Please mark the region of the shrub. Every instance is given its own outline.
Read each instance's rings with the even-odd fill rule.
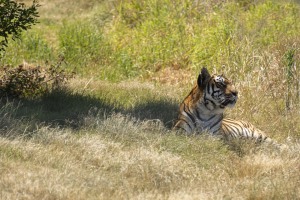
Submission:
[[[41,66],[37,66],[31,67],[24,64],[12,69],[4,68],[4,73],[0,80],[0,97],[31,99],[35,99],[41,96],[54,90],[59,89],[66,83],[68,79],[73,77],[73,73],[68,73],[61,69],[61,61],[58,64],[43,68]]]

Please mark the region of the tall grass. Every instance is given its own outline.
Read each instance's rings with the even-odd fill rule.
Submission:
[[[11,41],[4,55],[5,55],[0,61],[1,65],[15,65],[22,64],[24,61],[30,63],[34,63],[43,64],[47,61],[51,61],[55,59],[55,54],[54,50],[46,39],[42,37],[39,33],[35,33],[34,31],[30,31],[26,33],[23,33],[21,39],[17,39],[15,42]]]
[[[101,67],[107,63],[105,56],[109,54],[111,50],[107,46],[103,40],[103,35],[97,27],[92,25],[89,23],[77,21],[72,23],[64,23],[62,28],[59,33],[59,41],[60,45],[61,53],[70,64],[76,63],[76,66],[80,66],[79,70],[83,73],[87,64],[93,63],[97,63]]]
[[[116,10],[116,17],[114,21],[114,29],[109,33],[116,37],[110,37],[112,45],[116,44],[134,60],[134,64],[143,69],[152,70],[158,70],[162,67],[189,68],[199,69],[202,65],[217,66],[218,69],[223,65],[230,66],[235,64],[239,65],[237,58],[241,59],[244,46],[251,45],[246,51],[250,56],[254,52],[258,54],[285,38],[297,38],[299,31],[299,26],[297,19],[299,16],[299,8],[297,4],[286,4],[271,2],[258,2],[252,5],[247,9],[234,1],[230,1],[226,3],[216,4],[211,3],[210,10],[203,4],[189,1],[166,1],[149,1],[145,2],[131,1],[121,1]],[[255,66],[246,66],[251,69]]]
[[[183,1],[157,0],[145,1],[124,0],[126,1],[113,0],[97,3],[93,1],[86,5],[82,2],[72,5],[72,9],[77,12],[75,16],[68,11],[70,18],[63,15],[66,10],[67,1],[60,2],[66,9],[54,9],[53,2],[44,4],[45,9],[40,13],[42,23],[51,20],[51,23],[43,23],[33,31],[39,39],[39,48],[36,47],[36,39],[22,46],[11,43],[12,47],[8,51],[4,59],[5,63],[16,64],[23,59],[33,62],[34,58],[41,61],[49,58],[49,50],[57,57],[62,54],[66,56],[69,67],[78,69],[81,74],[96,74],[100,79],[117,80],[139,77],[147,78],[153,76],[153,73],[165,68],[199,70],[203,65],[214,66],[220,71],[222,65],[234,70],[242,78],[245,73],[257,68],[259,64],[256,58],[262,56],[265,51],[276,53],[281,49],[275,49],[287,39],[292,41],[298,39],[300,30],[299,17],[299,7],[297,3],[281,1],[228,1],[220,3],[213,1],[202,2],[185,0]],[[60,18],[54,20],[49,10],[53,9]],[[19,57],[15,59],[12,52],[21,51]],[[33,48],[38,56],[29,53]],[[83,12],[80,7],[87,8],[88,13]],[[284,52],[278,56],[283,56]]]

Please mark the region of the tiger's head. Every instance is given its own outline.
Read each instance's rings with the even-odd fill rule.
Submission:
[[[225,109],[223,108],[228,107],[232,108],[235,104],[237,101],[238,97],[238,93],[235,87],[232,82],[223,75],[210,75],[207,69],[206,68],[202,68],[201,72],[198,77],[197,83],[199,88],[203,91],[204,102],[207,108],[211,110],[218,108]]]

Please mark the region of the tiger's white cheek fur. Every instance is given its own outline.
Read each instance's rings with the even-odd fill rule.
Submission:
[[[225,81],[225,79],[221,76],[216,76],[215,79],[216,82],[219,82],[224,83]]]

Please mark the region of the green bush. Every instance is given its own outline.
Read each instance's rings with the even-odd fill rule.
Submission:
[[[0,16],[1,20],[0,27],[0,52],[5,51],[5,47],[7,47],[8,42],[8,38],[11,34],[13,39],[19,38],[21,32],[28,29],[37,22],[38,13],[36,8],[40,5],[34,0],[32,6],[26,8],[24,3],[18,3],[14,1],[10,0],[0,0]]]

